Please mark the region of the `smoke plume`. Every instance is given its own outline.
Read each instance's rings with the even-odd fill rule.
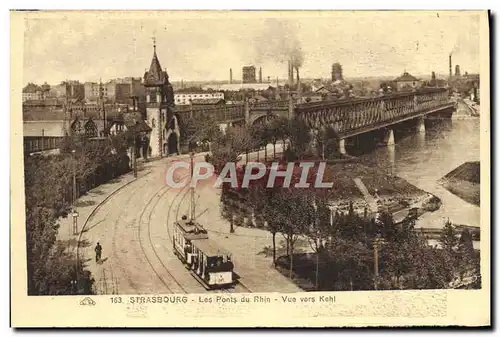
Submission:
[[[296,33],[297,32],[296,28],[293,24],[293,22],[274,19],[269,19],[264,22],[264,29],[258,36],[255,42],[255,50],[257,62],[261,62],[269,60],[282,63],[286,63],[290,60],[294,68],[300,68],[304,61],[304,53]]]

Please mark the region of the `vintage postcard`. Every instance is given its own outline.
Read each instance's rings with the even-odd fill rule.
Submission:
[[[483,11],[11,11],[11,325],[17,327],[345,327],[402,326],[490,326],[490,180],[489,13]]]

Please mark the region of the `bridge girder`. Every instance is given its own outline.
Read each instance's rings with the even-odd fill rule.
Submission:
[[[448,94],[446,90],[433,90],[433,91],[402,94],[391,96],[368,99],[362,99],[347,101],[325,102],[310,104],[303,104],[296,107],[296,116],[304,120],[309,127],[313,129],[320,129],[330,125],[341,138],[349,137],[376,129],[399,123],[399,122],[445,109],[453,108],[454,104],[449,102],[448,98]]]

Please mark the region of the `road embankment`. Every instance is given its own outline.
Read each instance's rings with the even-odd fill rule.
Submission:
[[[479,160],[474,162],[466,162],[450,172],[438,181],[444,188],[465,201],[477,206],[480,206],[480,164]]]

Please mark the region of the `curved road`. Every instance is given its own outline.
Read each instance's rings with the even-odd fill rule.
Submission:
[[[192,277],[190,273],[172,252],[171,233],[173,222],[189,211],[189,197],[187,189],[172,189],[165,184],[165,172],[171,160],[164,159],[146,164],[146,169],[152,173],[141,177],[123,188],[100,207],[87,224],[87,230],[82,236],[81,254],[87,259],[87,266],[93,274],[98,292],[104,294],[202,293],[207,291]],[[243,292],[278,291],[292,292],[301,291],[297,287],[271,267],[271,260],[258,253],[271,243],[270,236],[264,231],[242,228],[238,228],[236,234],[229,234],[229,225],[219,216],[218,195],[216,190],[209,188],[197,192],[200,196],[197,200],[197,213],[201,214],[199,220],[210,231],[210,237],[234,254],[233,259],[243,284],[239,284],[233,289],[225,290],[221,292]],[[93,249],[97,241],[103,246],[102,263],[96,263]]]

